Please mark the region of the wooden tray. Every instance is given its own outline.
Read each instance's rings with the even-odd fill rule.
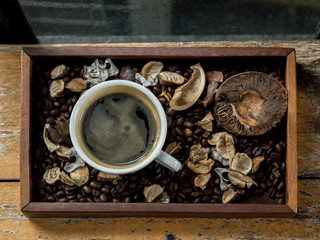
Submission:
[[[195,48],[189,47],[170,47],[112,48],[90,47],[40,47],[38,48],[23,48],[21,53],[22,75],[21,126],[20,143],[21,209],[24,214],[29,217],[125,217],[244,217],[292,217],[297,211],[297,134],[296,119],[297,115],[296,106],[296,69],[295,50],[291,48],[236,48],[230,47],[226,48],[202,47]],[[229,59],[248,58],[268,59],[272,58],[281,59],[285,65],[285,81],[288,95],[287,130],[286,175],[286,204],[261,204],[257,203],[229,204],[191,204],[172,203],[166,204],[152,203],[52,203],[31,201],[32,186],[31,173],[32,160],[31,155],[31,103],[32,65],[34,61],[49,60],[91,58],[108,58],[115,59],[143,59],[147,60],[154,59],[182,59],[189,60],[220,59],[225,61]]]

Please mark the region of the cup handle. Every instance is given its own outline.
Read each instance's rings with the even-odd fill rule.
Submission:
[[[160,152],[160,153],[155,160],[155,161],[171,170],[176,172],[180,170],[181,166],[181,163],[176,159],[167,153],[163,151]]]

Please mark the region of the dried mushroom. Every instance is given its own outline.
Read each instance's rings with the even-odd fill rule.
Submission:
[[[125,65],[127,66],[123,66],[119,74],[119,77],[122,79],[131,81],[135,81],[135,75],[137,72],[133,70],[132,70],[130,65]]]
[[[248,176],[243,174],[240,172],[234,170],[230,170],[228,174],[227,173],[228,178],[233,185],[240,188],[249,188],[253,185],[257,185],[252,179],[252,178]]]
[[[80,167],[71,172],[70,175],[71,179],[75,182],[77,186],[81,186],[85,184],[89,179],[89,171],[87,166],[82,166],[84,167]]]
[[[153,80],[158,77],[156,76],[162,71],[163,67],[163,62],[151,61],[149,62],[143,66],[141,73],[144,78],[149,82],[155,81]]]
[[[195,163],[195,162],[199,162],[199,161],[208,159],[208,155],[210,152],[210,148],[205,148],[201,147],[201,144],[198,144],[194,145],[190,148],[189,157],[190,160]]]
[[[66,154],[67,155],[70,157],[73,156],[76,158],[75,162],[67,162],[65,165],[64,169],[65,171],[70,173],[71,172],[78,168],[85,166],[85,162],[79,155],[74,148],[73,146],[72,148],[70,148]]]
[[[206,72],[206,78],[208,83],[206,93],[203,99],[198,101],[205,107],[207,107],[214,102],[214,99],[215,93],[218,87],[218,84],[222,82],[223,80],[223,75],[221,72],[217,71],[208,71],[210,72]]]
[[[61,145],[59,149],[57,150],[56,151],[59,160],[69,162],[71,160],[71,156],[67,155],[67,153],[70,149],[71,148]]]
[[[60,181],[70,186],[72,186],[76,185],[75,181],[74,181],[70,178],[68,174],[63,171],[60,173]]]
[[[210,145],[216,145],[218,141],[221,136],[227,134],[227,132],[218,132],[216,133],[215,133],[209,136],[209,138],[207,140]]]
[[[97,177],[97,181],[104,183],[109,182],[114,182],[121,179],[123,178],[121,176],[117,174],[113,174],[100,171]]]
[[[169,104],[172,109],[177,111],[181,111],[186,109],[192,106],[198,100],[201,95],[203,91],[205,86],[206,80],[205,74],[200,64],[199,63],[190,67],[193,72],[191,77],[189,81],[183,85],[176,88],[175,92],[172,99]]]
[[[235,153],[234,141],[232,135],[228,134],[223,134],[225,135],[221,135],[216,145],[216,148],[221,157],[222,157],[229,160],[233,158]]]
[[[264,158],[263,156],[259,156],[252,159],[252,163],[253,167],[252,165],[252,171],[250,172],[255,173],[257,171],[261,163],[264,159]]]
[[[212,147],[211,150],[212,158],[217,161],[221,163],[224,166],[228,166],[229,164],[229,159],[226,159],[220,156],[220,155],[216,149],[216,147]]]
[[[181,143],[173,142],[169,144],[168,144],[164,151],[169,154],[172,155],[173,155],[179,152],[182,148],[180,144]]]
[[[252,161],[250,157],[245,153],[237,153],[235,155],[230,163],[230,168],[234,170],[236,170],[246,175],[251,171],[252,167]]]
[[[199,174],[194,180],[194,185],[197,187],[201,188],[203,190],[206,188],[207,184],[211,178],[211,173],[207,173],[205,174]]]
[[[59,177],[61,172],[59,167],[54,167],[56,168],[52,168],[46,171],[43,176],[43,180],[47,183],[49,184],[53,184],[60,179]]]
[[[160,73],[159,74],[159,78],[160,84],[164,86],[169,86],[167,85],[173,86],[180,85],[184,83],[186,79],[184,77],[177,73],[168,71],[164,71]]]
[[[149,81],[140,74],[138,73],[135,74],[135,79],[139,81],[144,87],[154,86],[157,85],[158,81],[158,79],[157,78],[153,78],[153,79]]]
[[[83,78],[84,78],[86,84],[89,84],[90,86],[91,87],[100,83],[108,79],[109,77],[116,76],[119,72],[118,68],[114,65],[111,59],[106,59],[105,62],[100,61],[102,60],[95,59],[95,62],[90,65],[92,66],[84,66]]]
[[[170,196],[166,193],[168,192],[163,192],[160,196],[157,201],[159,203],[169,203],[170,201]]]
[[[231,184],[228,183],[226,183],[230,181],[223,176],[224,173],[228,173],[231,172],[227,169],[223,168],[215,168],[214,170],[218,175],[220,179],[220,187],[221,191],[224,191],[228,189],[229,188],[231,188]]]
[[[54,152],[54,151],[59,149],[60,148],[59,144],[56,144],[52,142],[51,141],[49,138],[49,129],[51,129],[51,127],[49,123],[46,123],[44,127],[43,134],[43,139],[45,143],[45,144],[50,152]]]
[[[232,202],[236,197],[237,193],[238,192],[236,192],[232,189],[231,188],[227,189],[227,190],[223,192],[222,199],[222,203],[225,204]]]
[[[283,85],[271,76],[267,74],[258,72],[245,72],[231,77],[224,82],[218,89],[216,93],[214,112],[216,120],[227,130],[236,134],[249,136],[262,135],[276,125],[282,118],[287,110],[288,98],[287,92]]]
[[[150,203],[155,201],[157,198],[161,196],[165,189],[158,184],[154,184],[144,188],[144,195],[146,202]]]
[[[68,89],[73,92],[81,92],[87,88],[87,86],[85,82],[82,78],[75,78],[73,79],[69,82],[66,84],[65,88]]]
[[[196,173],[202,174],[210,172],[215,162],[211,159],[207,159],[206,160],[196,163],[191,162],[193,161],[187,161],[187,163],[186,163],[189,169]]]
[[[63,64],[57,66],[51,71],[50,76],[51,74],[51,79],[55,79],[65,77],[63,76],[67,75],[68,71],[66,66]]]
[[[56,80],[52,81],[49,87],[49,90],[51,97],[55,98],[59,97],[63,97],[65,95],[63,90],[64,90],[65,85],[63,80],[61,78],[60,80]]]
[[[212,127],[213,129],[212,123],[213,119],[214,119],[210,111],[202,120],[197,122],[197,126],[198,125],[204,129],[208,131],[212,131],[213,130]]]

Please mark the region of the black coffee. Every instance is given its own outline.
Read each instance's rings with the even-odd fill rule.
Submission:
[[[86,112],[84,118],[82,132],[85,145],[89,152],[100,161],[112,165],[125,165],[140,160],[148,151],[153,146],[156,136],[157,127],[155,118],[148,106],[140,99],[128,93],[112,93],[95,102]]]

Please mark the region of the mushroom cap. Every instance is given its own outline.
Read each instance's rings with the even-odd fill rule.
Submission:
[[[215,105],[214,109],[216,120],[227,130],[236,134],[248,136],[252,136],[264,134],[266,132],[276,125],[283,117],[287,109],[288,95],[286,90],[282,84],[271,76],[267,74],[259,72],[245,72],[233,76],[226,80],[218,89],[216,93]]]

